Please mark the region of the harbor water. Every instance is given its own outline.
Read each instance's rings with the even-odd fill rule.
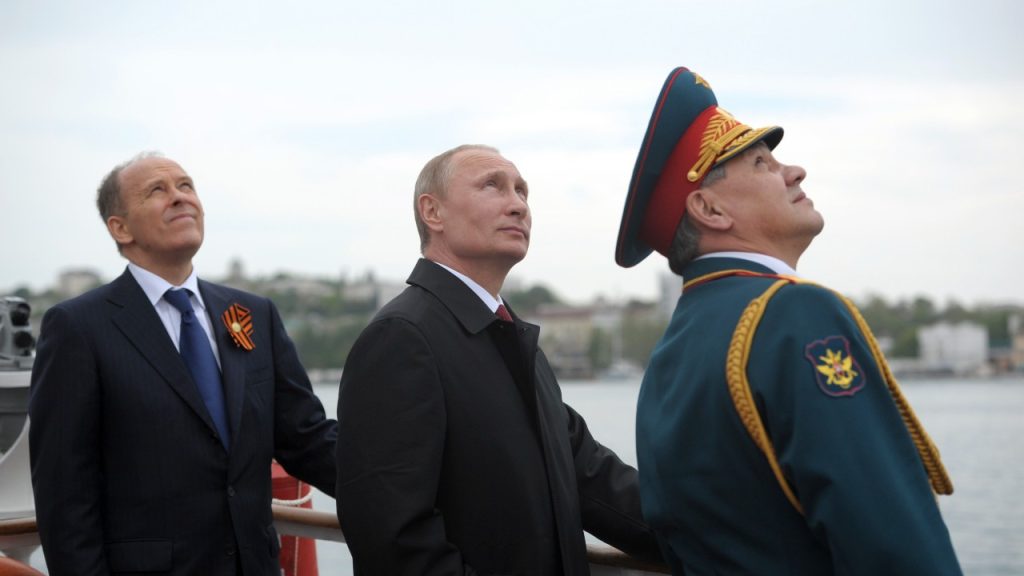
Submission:
[[[1024,575],[1024,377],[977,380],[952,379],[904,381],[900,386],[939,449],[955,487],[955,495],[940,497],[939,502],[964,572],[968,576],[999,576]],[[562,383],[563,399],[585,417],[595,438],[616,452],[624,461],[635,465],[634,429],[636,401],[640,383],[638,379],[618,381],[567,381]],[[350,557],[344,544],[318,542],[318,556],[321,576],[352,574]],[[337,383],[322,383],[315,387],[329,414],[336,410]],[[314,508],[334,511],[334,499],[316,492]]]
[[[954,495],[940,498],[940,505],[965,574],[972,576],[999,576],[1024,575],[1024,414],[1024,377],[1001,379],[969,380],[948,379],[904,381],[901,387],[940,450],[955,487]],[[570,381],[562,383],[564,400],[585,417],[592,432],[597,439],[618,453],[623,460],[635,465],[634,430],[636,401],[640,383],[638,379],[618,381]],[[321,576],[348,576],[352,574],[351,557],[345,544],[321,541],[316,544]],[[315,384],[315,389],[330,416],[335,414],[338,390],[337,382]],[[314,490],[314,509],[332,512],[336,509],[333,498]],[[32,564],[42,570],[46,570],[40,550],[32,556]]]

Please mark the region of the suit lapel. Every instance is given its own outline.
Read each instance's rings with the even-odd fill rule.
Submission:
[[[406,282],[429,291],[442,302],[468,333],[476,335],[488,329],[523,399],[524,405],[539,439],[540,435],[538,424],[535,365],[539,330],[537,326],[524,322],[516,317],[514,310],[509,309],[514,318],[515,333],[505,332],[501,326],[496,325],[496,316],[465,283],[437,264],[425,259],[420,259]]]
[[[245,364],[247,351],[234,345],[220,316],[232,305],[224,290],[219,286],[200,280],[199,285],[209,316],[221,363],[222,381],[232,441],[233,445],[240,436],[240,427],[245,391]]]
[[[167,333],[153,306],[128,270],[112,283],[113,289],[109,298],[111,303],[121,309],[112,314],[112,321],[125,337],[154,368],[191,409],[207,424],[211,430],[215,430],[212,420],[184,362]]]

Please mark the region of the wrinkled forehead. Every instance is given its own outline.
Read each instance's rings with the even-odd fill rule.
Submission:
[[[515,164],[497,152],[484,149],[470,149],[459,152],[452,160],[452,178],[463,177],[472,179],[489,174],[501,175],[506,176],[525,185],[525,181]]]
[[[510,170],[518,174],[518,170],[514,164],[499,153],[491,150],[481,148],[479,149],[469,149],[461,151],[453,157],[452,162],[457,171],[479,169],[493,169],[498,168]]]
[[[170,177],[174,179],[185,178],[189,176],[180,165],[174,161],[164,157],[145,157],[137,160],[129,164],[122,169],[120,175],[120,183],[123,188],[129,188],[144,185],[152,181]]]

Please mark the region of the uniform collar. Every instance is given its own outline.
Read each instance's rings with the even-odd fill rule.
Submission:
[[[794,277],[799,277],[798,272],[780,259],[764,254],[749,252],[727,251],[704,254],[694,260],[700,260],[712,258],[729,258],[745,260],[759,264],[766,267],[776,274],[784,275]]]

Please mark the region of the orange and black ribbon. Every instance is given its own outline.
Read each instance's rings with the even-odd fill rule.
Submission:
[[[255,345],[251,337],[253,333],[253,328],[250,310],[236,303],[230,306],[222,315],[222,319],[235,345],[249,351],[254,349]]]

